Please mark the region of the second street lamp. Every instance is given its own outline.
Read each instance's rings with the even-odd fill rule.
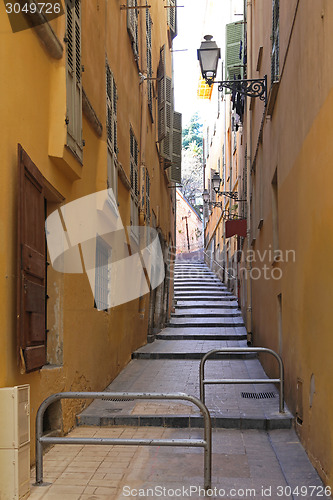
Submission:
[[[259,97],[259,99],[265,102],[265,107],[267,104],[267,75],[262,79],[241,79],[221,81],[214,81],[217,73],[218,60],[221,58],[220,50],[217,46],[216,42],[211,39],[214,38],[210,35],[205,35],[200,47],[197,51],[197,55],[199,62],[203,79],[204,79],[209,86],[213,85],[214,83],[218,83],[218,90],[221,91],[225,88],[250,97]]]

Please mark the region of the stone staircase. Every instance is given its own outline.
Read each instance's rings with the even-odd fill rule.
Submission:
[[[199,363],[204,354],[210,350],[228,347],[246,347],[246,331],[236,299],[203,262],[176,261],[174,275],[175,309],[166,328],[157,335],[155,341],[142,347],[132,354],[132,360],[106,390],[114,392],[183,392],[199,397]],[[288,410],[282,415],[278,410],[278,392],[275,386],[270,384],[230,384],[212,385],[206,387],[206,404],[211,414],[213,423],[216,427],[270,429],[292,427],[292,416]],[[115,401],[111,399],[106,401],[96,400],[77,417],[78,425],[161,425],[171,427],[193,427],[203,426],[202,417],[191,405],[157,401]],[[256,355],[252,353],[240,354],[217,354],[205,364],[207,376],[214,379],[255,379],[267,377]]]

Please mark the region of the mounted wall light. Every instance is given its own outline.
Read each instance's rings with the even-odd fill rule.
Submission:
[[[221,196],[225,196],[233,199],[235,200],[242,201],[244,200],[238,200],[238,192],[234,191],[225,191],[221,192],[219,191],[221,182],[221,179],[218,173],[216,171],[211,179],[212,186],[216,194]],[[213,202],[209,201],[210,196],[208,191],[206,188],[203,193],[203,199],[204,203],[209,203],[210,206],[223,208],[222,207],[222,202]]]
[[[210,35],[205,35],[200,47],[197,51],[197,55],[199,62],[203,78],[210,87],[215,83],[218,83],[218,90],[221,91],[225,88],[253,98],[257,97],[261,100],[265,102],[265,107],[267,104],[267,75],[262,79],[248,79],[242,80],[242,79],[223,81],[214,81],[217,73],[218,60],[221,58],[220,50],[217,46],[216,42],[211,39],[214,38]]]

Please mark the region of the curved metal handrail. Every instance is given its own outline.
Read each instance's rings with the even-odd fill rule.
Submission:
[[[226,268],[222,266],[211,256],[207,253],[208,252],[203,251],[204,255],[205,255],[210,259],[218,266],[227,274],[233,279],[236,280],[237,278],[230,273]]]
[[[275,383],[279,383],[279,409],[280,413],[284,413],[284,368],[282,358],[274,351],[268,348],[258,347],[245,347],[243,348],[231,348],[215,349],[210,351],[204,355],[200,362],[199,372],[200,388],[200,399],[204,405],[205,403],[205,393],[204,386],[208,384],[254,384]],[[277,360],[279,364],[280,378],[276,379],[220,379],[222,380],[214,379],[205,380],[204,375],[204,367],[205,363],[210,356],[216,353],[229,353],[239,354],[246,353],[259,353],[261,352],[265,352],[273,355]]]
[[[194,396],[189,395],[182,393],[141,393],[119,392],[64,392],[54,394],[45,399],[41,404],[37,412],[36,419],[36,485],[41,486],[46,483],[43,483],[43,444],[80,444],[87,445],[91,444],[110,445],[134,445],[157,446],[169,446],[200,447],[204,447],[204,486],[206,490],[211,488],[212,437],[211,420],[209,412],[204,403]],[[148,399],[159,400],[163,399],[178,400],[183,400],[191,402],[199,408],[204,418],[204,439],[142,439],[98,438],[94,437],[90,438],[56,437],[43,435],[43,419],[46,409],[53,403],[62,399],[102,399],[104,398],[113,398],[122,400],[137,399]]]

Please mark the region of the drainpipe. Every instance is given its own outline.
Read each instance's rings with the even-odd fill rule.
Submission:
[[[250,98],[247,98],[247,156],[245,160],[247,165],[246,173],[247,177],[247,250],[249,251],[251,247],[251,204],[250,200],[251,196],[251,172],[252,150],[252,124],[251,115],[252,113],[250,107],[251,102]],[[248,345],[252,345],[252,294],[251,271],[251,262],[246,258],[246,274],[247,296],[246,324],[247,332],[247,341]],[[247,10],[243,12],[246,13],[247,19],[246,29],[247,33],[247,59],[248,63],[247,68],[247,78],[252,79],[252,0],[247,0]]]

